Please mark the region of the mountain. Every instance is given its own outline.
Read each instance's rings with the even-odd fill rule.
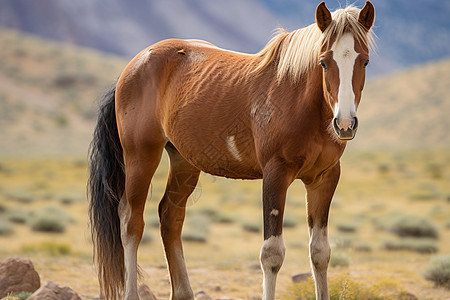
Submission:
[[[205,39],[221,47],[244,52],[256,52],[266,44],[276,27],[284,27],[291,30],[313,23],[315,10],[319,0],[229,0],[225,1],[211,0],[76,0],[1,0],[0,5],[0,26],[9,27],[64,42],[98,49],[130,58],[147,46],[160,40],[173,37]],[[418,1],[400,0],[373,0],[376,10],[376,20],[374,30],[377,36],[377,54],[372,55],[369,76],[382,74],[430,61],[436,60],[450,55],[450,2],[437,0]],[[343,1],[331,0],[326,3],[331,10],[338,9]],[[360,7],[364,6],[364,1],[358,0],[353,3]]]
[[[78,155],[86,153],[92,134],[96,117],[96,99],[118,76],[127,63],[128,59],[98,51],[59,43],[17,31],[0,29],[0,39],[2,43],[0,50],[0,129],[0,156],[70,155]],[[450,119],[448,115],[450,108],[450,56],[448,58],[370,79],[366,83],[362,101],[358,110],[359,128],[355,140],[349,143],[350,149],[429,148],[450,148]]]
[[[123,0],[42,0],[38,1],[20,0],[1,0],[0,5],[0,26],[18,29],[27,32],[69,43],[95,48],[100,50],[130,57],[135,55],[143,48],[160,40],[170,38],[197,38],[211,41],[223,47],[243,51],[257,51],[270,36],[277,23],[276,19],[266,7],[255,1],[249,0],[233,0],[221,1],[199,0]]]
[[[450,2],[438,0],[417,1],[403,0],[372,0],[376,11],[375,25],[373,29],[376,35],[376,54],[371,56],[371,66],[368,73],[373,75],[382,74],[446,57],[450,55]],[[314,22],[314,17],[311,13],[320,1],[294,0],[260,0],[273,12],[284,17],[284,20],[293,21],[298,27]],[[345,2],[361,7],[365,4],[365,0],[355,1],[326,1],[328,7],[332,10],[345,6]]]

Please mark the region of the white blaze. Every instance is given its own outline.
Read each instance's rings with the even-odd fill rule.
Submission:
[[[354,36],[350,33],[345,33],[340,40],[335,42],[331,48],[333,52],[333,58],[336,62],[339,70],[339,76],[340,82],[338,94],[338,101],[335,105],[334,115],[337,116],[340,112],[342,119],[348,119],[356,115],[355,96],[353,90],[353,84],[352,84],[354,65],[358,54],[354,49]]]

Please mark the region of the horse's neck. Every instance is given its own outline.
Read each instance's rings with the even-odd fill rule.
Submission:
[[[330,122],[333,116],[332,110],[326,99],[325,99],[322,74],[322,70],[319,68],[315,68],[304,75],[296,82],[292,82],[291,79],[286,79],[284,85],[280,83],[280,88],[286,90],[290,91],[291,99],[285,99],[284,101],[294,101],[296,110],[290,112],[292,113],[301,115],[304,114],[304,110],[308,110],[308,113],[312,115],[316,118],[320,118],[322,122]]]

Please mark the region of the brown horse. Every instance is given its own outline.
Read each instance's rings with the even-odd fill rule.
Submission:
[[[185,215],[186,202],[196,185],[201,171],[220,176],[243,179],[263,179],[263,200],[264,240],[260,254],[263,277],[263,299],[274,299],[276,279],[285,255],[282,233],[283,216],[287,189],[296,178],[302,180],[307,190],[307,215],[310,238],[310,259],[316,286],[316,299],[328,299],[327,270],[330,254],[327,232],[329,206],[340,176],[340,158],[348,141],[354,137],[358,124],[356,114],[365,80],[365,70],[372,41],[371,28],[374,21],[374,6],[368,1],[361,10],[351,6],[331,13],[322,1],[316,9],[316,24],[288,33],[283,31],[274,37],[259,53],[252,55],[224,50],[204,41],[170,39],[150,46],[137,55],[126,67],[115,86],[105,95],[90,151],[90,217],[102,297],[109,299],[137,299],[137,251],[144,228],[143,213],[149,185],[165,148],[170,158],[170,170],[165,193],[159,205],[160,229],[169,271],[172,290],[171,299],[193,299],[182,250],[181,232]]]

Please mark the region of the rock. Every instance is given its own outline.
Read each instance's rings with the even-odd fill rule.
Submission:
[[[40,286],[40,278],[31,261],[27,259],[13,258],[9,258],[0,263],[0,299],[6,296],[10,293],[30,292],[31,293],[35,292]]]
[[[81,300],[81,297],[73,290],[69,287],[64,286],[60,286],[56,283],[52,282],[48,282],[40,288],[29,297],[28,300],[40,300],[44,299],[49,300]]]
[[[292,280],[295,284],[296,283],[302,282],[308,280],[308,278],[312,276],[312,273],[310,272],[300,272],[302,273],[297,273],[293,275],[292,276]]]
[[[202,290],[201,289],[194,292],[196,300],[211,300],[213,299]]]
[[[261,267],[260,262],[251,262],[253,263],[249,263],[247,266],[250,270],[261,271]]]
[[[410,293],[405,293],[407,294],[402,294],[397,297],[397,299],[402,300],[418,300],[418,299],[415,295]]]
[[[140,300],[157,300],[156,296],[153,293],[147,285],[143,284],[139,286],[138,290],[138,294],[140,298]]]

